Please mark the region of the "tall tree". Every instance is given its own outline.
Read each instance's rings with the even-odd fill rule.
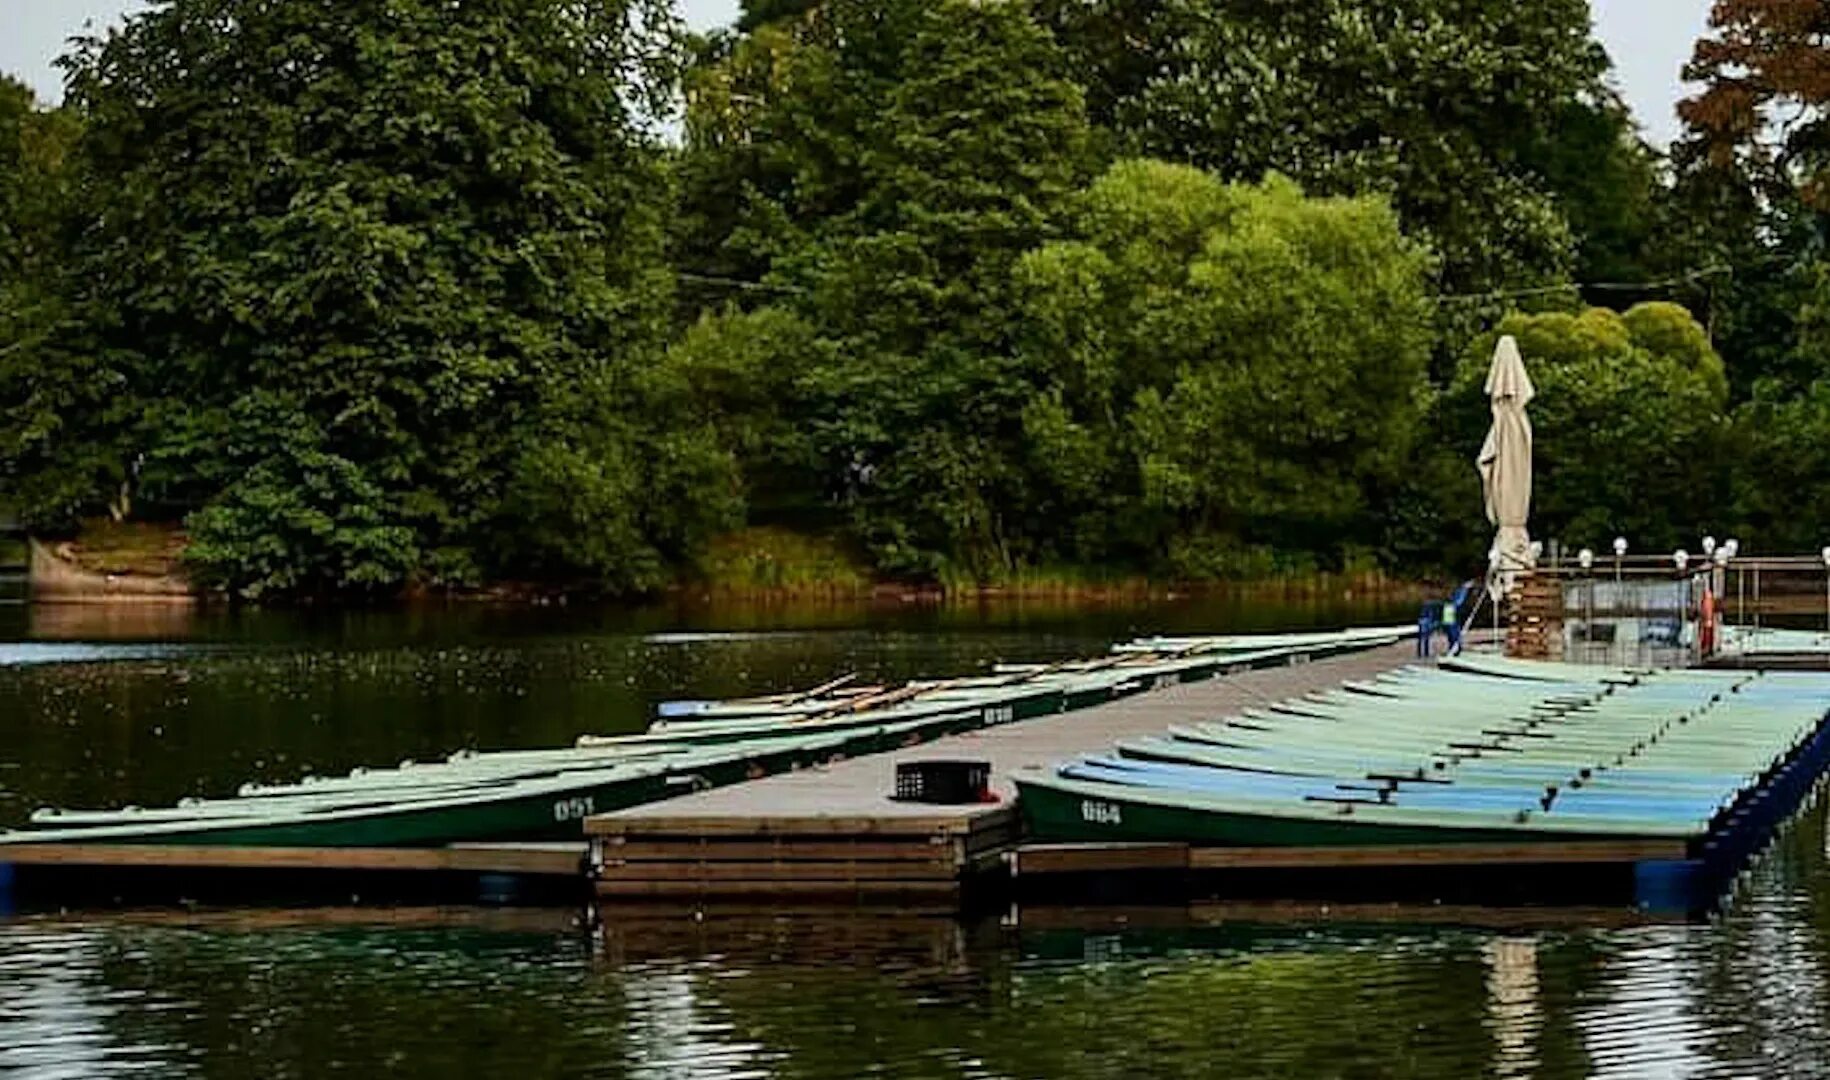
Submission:
[[[1402,236],[1390,207],[1378,199],[1310,199],[1282,178],[1260,187],[1229,186],[1195,169],[1150,160],[1115,164],[1080,200],[1072,236],[1026,256],[1017,274],[1024,291],[1019,355],[1032,373],[1033,394],[1022,411],[1035,527],[1056,538],[1056,557],[1089,563],[1116,559],[1200,578],[1344,564],[1379,547],[1373,495],[1405,470],[1422,415],[1433,310],[1426,299],[1429,256]]]
[[[816,4],[819,0],[742,0],[737,25],[738,30],[750,31],[774,22],[795,18],[803,15]]]
[[[1763,382],[1765,399],[1797,391],[1830,373],[1823,351],[1801,336],[1799,315],[1823,277],[1815,265],[1824,258],[1825,214],[1830,208],[1830,54],[1830,11],[1815,0],[1719,0],[1711,9],[1709,33],[1697,43],[1685,77],[1703,84],[1703,92],[1679,105],[1689,136],[1675,149],[1680,236],[1690,263],[1720,263],[1732,272],[1715,284],[1710,305],[1713,327],[1722,343],[1738,398],[1753,397]]]
[[[10,76],[0,75],[0,281],[17,281],[51,256],[65,161],[78,129],[74,115],[67,110],[41,108],[30,88]]]
[[[1571,266],[1573,244],[1567,220],[1527,158],[1527,148],[1549,139],[1570,106],[1601,101],[1606,56],[1591,37],[1587,0],[1553,0],[1525,5],[1504,0],[1323,0],[1285,4],[1238,0],[1175,0],[1153,5],[1130,0],[1047,0],[1044,6],[1095,87],[1089,97],[1129,150],[1214,170],[1224,177],[1253,180],[1275,170],[1319,194],[1385,193],[1409,228],[1426,235],[1442,256],[1442,282],[1449,291],[1468,292],[1561,279]]]
[[[41,523],[44,507],[62,507],[78,492],[91,490],[107,470],[105,460],[82,452],[80,440],[68,437],[83,424],[83,417],[106,407],[110,392],[79,356],[60,353],[56,346],[66,332],[53,283],[63,272],[61,223],[69,175],[67,160],[80,128],[72,110],[40,108],[28,86],[0,75],[0,401],[7,403],[0,415],[0,508],[24,513],[29,524]]]
[[[1471,458],[1490,419],[1484,384],[1498,333],[1515,335],[1538,393],[1529,410],[1536,435],[1533,530],[1571,545],[1598,548],[1614,535],[1625,535],[1641,550],[1667,550],[1713,527],[1711,516],[1720,513],[1717,486],[1729,391],[1722,363],[1704,331],[1680,305],[1648,302],[1621,314],[1605,309],[1510,316],[1466,354],[1452,388],[1450,426],[1456,443],[1471,450],[1463,459],[1471,472]]]
[[[648,585],[729,502],[716,452],[688,447],[697,429],[674,421],[683,403],[659,366],[668,292],[660,208],[666,197],[654,117],[673,86],[675,22],[662,0],[577,4],[546,0],[454,5],[424,0],[165,0],[73,58],[72,99],[87,121],[80,152],[79,229],[68,305],[89,353],[137,408],[94,433],[149,514],[190,513],[193,561],[207,577],[243,591],[397,587],[405,582],[471,581],[488,570],[588,575],[616,588]],[[69,510],[83,510],[108,494],[98,489]]]
[[[1717,167],[1738,166],[1769,182],[1798,190],[1809,205],[1830,209],[1830,88],[1830,8],[1818,0],[1717,0],[1710,13],[1710,34],[1698,42],[1684,77],[1704,84],[1703,93],[1680,104],[1679,110]]]
[[[1573,276],[1581,284],[1603,283],[1606,287],[1591,290],[1592,301],[1608,306],[1626,306],[1649,297],[1624,287],[1651,281],[1667,269],[1662,235],[1667,223],[1665,188],[1658,155],[1641,137],[1628,106],[1612,90],[1583,93],[1562,104],[1549,124],[1524,131],[1519,152],[1520,163],[1554,201],[1569,225],[1575,246]]]
[[[1010,568],[1023,554],[1005,513],[1022,395],[1007,362],[1011,267],[1023,252],[1051,236],[1058,207],[1078,188],[1090,165],[1088,125],[1064,56],[1022,4],[832,0],[797,20],[762,28],[739,45],[724,68],[700,75],[689,127],[690,151],[722,162],[704,172],[742,206],[720,249],[738,255],[813,333],[769,338],[803,343],[770,363],[792,375],[799,409],[823,485],[886,568],[907,574],[993,573]],[[700,333],[692,340],[701,365],[720,352]],[[750,323],[726,320],[726,334],[749,334]]]

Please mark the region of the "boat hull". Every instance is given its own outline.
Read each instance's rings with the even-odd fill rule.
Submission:
[[[1290,816],[1187,805],[1102,788],[1096,792],[1057,782],[1040,782],[1018,778],[1018,807],[1029,835],[1038,840],[1062,842],[1168,842],[1210,846],[1295,847],[1520,843],[1562,843],[1586,840],[1618,840],[1631,838],[1617,832],[1543,831],[1520,828],[1385,823],[1352,817]]]
[[[735,747],[730,756],[674,769],[559,785],[529,794],[487,793],[473,797],[319,814],[288,814],[138,827],[128,824],[71,829],[29,830],[0,835],[0,864],[7,846],[24,843],[85,843],[271,847],[415,847],[457,842],[580,840],[584,818],[848,757],[881,752],[989,725],[1006,717],[990,710],[972,709],[937,715],[910,723],[849,731],[838,737],[766,752],[746,753]]]

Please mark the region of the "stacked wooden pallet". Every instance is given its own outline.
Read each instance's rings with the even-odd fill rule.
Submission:
[[[1525,574],[1520,576],[1506,600],[1506,655],[1515,659],[1558,660],[1562,658],[1564,599],[1557,579],[1549,575]]]
[[[928,899],[955,902],[978,877],[1001,870],[1003,854],[1017,838],[1017,816],[1008,806],[923,807],[919,812],[886,816],[731,816],[727,817],[603,816],[586,822],[593,839],[593,866],[599,898],[624,901],[667,899],[712,900],[762,896],[870,900]]]

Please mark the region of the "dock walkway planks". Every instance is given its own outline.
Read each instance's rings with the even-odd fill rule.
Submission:
[[[1156,733],[1175,723],[1213,717],[1369,677],[1413,661],[1413,646],[1408,643],[1156,689],[1100,706],[939,739],[924,744],[636,807],[588,819],[601,898],[633,899],[835,895],[861,899],[958,892],[965,881],[981,870],[999,867],[1019,836],[1011,774],[1109,746],[1116,739]],[[953,758],[989,761],[997,804],[951,807],[899,802],[889,798],[898,762]]]
[[[954,808],[891,800],[896,762],[956,758],[991,762],[993,788],[1006,804],[1015,796],[1011,775],[1025,766],[1046,766],[1075,755],[1098,752],[1120,739],[1160,734],[1171,725],[1220,716],[1267,703],[1336,687],[1343,681],[1365,679],[1414,661],[1414,646],[1409,642],[1290,666],[1254,670],[1142,693],[1095,707],[947,737],[913,747],[730,786],[591,818],[586,831],[599,834],[672,822],[729,820],[733,827],[766,819],[864,818],[889,824],[900,819],[955,818],[999,811],[997,806]]]

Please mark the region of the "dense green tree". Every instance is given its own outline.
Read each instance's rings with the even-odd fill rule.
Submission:
[[[1441,255],[1442,283],[1452,293],[1560,280],[1571,267],[1575,246],[1567,219],[1529,159],[1530,148],[1552,140],[1571,108],[1602,101],[1606,56],[1592,38],[1587,0],[1556,0],[1527,4],[1498,0],[1328,0],[1282,4],[1240,0],[1172,0],[1156,5],[1127,0],[1049,0],[1050,18],[1095,85],[1089,97],[1132,151],[1194,164],[1231,178],[1254,180],[1272,171],[1289,175],[1315,194],[1385,193],[1410,229],[1425,235]]]
[[[66,330],[54,282],[63,273],[61,217],[68,183],[67,160],[79,128],[72,110],[40,108],[27,86],[0,76],[0,410],[0,506],[35,522],[41,507],[62,505],[74,490],[92,490],[106,464],[63,433],[82,427],[83,417],[106,407],[110,389],[94,378],[81,357],[57,351]],[[39,378],[47,362],[57,365],[53,378]]]
[[[1022,4],[834,1],[784,25],[767,26],[738,45],[725,65],[696,77],[689,119],[689,153],[722,163],[706,169],[723,184],[699,205],[735,198],[741,208],[722,245],[812,332],[783,355],[753,362],[787,374],[823,493],[891,572],[920,575],[999,573],[1024,560],[1023,537],[1009,522],[1024,384],[1009,360],[1010,269],[1023,252],[1051,236],[1055,211],[1087,175],[1089,131],[1079,90],[1067,77],[1066,59]],[[752,322],[727,318],[689,337],[701,371],[733,367],[714,354],[748,349]]]
[[[677,164],[683,190],[677,261],[688,273],[757,284],[783,258],[803,251],[836,227],[855,232],[873,181],[890,162],[876,158],[891,136],[884,113],[903,78],[915,34],[925,24],[930,37],[942,31],[937,14],[906,0],[882,4],[835,0],[793,18],[781,13],[742,36],[721,36],[703,44],[686,80],[685,145]],[[738,291],[733,298],[767,299],[770,291]]]
[[[74,115],[69,110],[40,108],[30,88],[8,76],[0,75],[0,281],[18,282],[40,272],[53,255],[57,219],[67,156],[78,129]]]
[[[1830,537],[1830,392],[1830,264],[1817,260],[1774,268],[1763,288],[1743,288],[1733,295],[1744,303],[1763,302],[1775,311],[1779,327],[1754,328],[1740,337],[1762,342],[1768,351],[1743,403],[1736,409],[1730,447],[1732,505],[1739,534],[1766,552],[1819,550]]]
[[[728,310],[707,314],[683,333],[671,351],[670,364],[692,388],[695,408],[714,427],[743,469],[745,507],[752,523],[797,525],[817,530],[833,528],[827,480],[820,467],[807,424],[804,382],[816,369],[831,366],[833,342],[823,339],[816,327],[789,306],[777,304],[750,311]]]
[[[89,385],[106,385],[132,408],[88,416],[83,439],[149,514],[191,513],[194,562],[207,579],[243,591],[397,587],[407,582],[461,582],[524,568],[587,576],[611,587],[645,587],[729,506],[729,478],[660,362],[668,299],[662,223],[666,192],[653,116],[672,86],[674,25],[666,4],[642,0],[580,6],[548,0],[493,3],[166,0],[72,58],[72,99],[85,119],[66,300]],[[45,517],[87,513],[114,493],[101,482],[39,512]]]
[[[1685,262],[1693,266],[1722,266],[1725,272],[1710,279],[1703,306],[1725,357],[1737,398],[1761,395],[1769,407],[1783,394],[1801,393],[1830,370],[1800,320],[1819,286],[1824,249],[1824,215],[1830,208],[1825,179],[1830,173],[1830,55],[1824,36],[1830,17],[1818,0],[1723,0],[1712,7],[1709,32],[1697,44],[1685,77],[1702,85],[1701,92],[1678,106],[1689,131],[1673,152],[1677,172],[1672,219]]]
[[[1423,409],[1432,309],[1425,299],[1429,258],[1402,237],[1390,208],[1378,199],[1308,199],[1288,180],[1251,188],[1230,186],[1199,170],[1152,161],[1125,161],[1115,166],[1080,199],[1073,237],[1032,252],[1018,269],[1025,296],[1019,357],[1033,374],[1034,393],[1021,412],[1035,486],[1033,524],[1060,537],[1059,557],[1092,562],[1116,558],[1200,578],[1272,570],[1277,558],[1334,565],[1380,546],[1369,497],[1405,469]]]
[[[819,0],[742,0],[737,24],[738,30],[749,31],[773,23],[803,15],[816,4]]]
[[[1598,547],[1615,535],[1626,535],[1641,551],[1668,548],[1717,526],[1728,389],[1723,365],[1703,330],[1683,307],[1668,303],[1646,303],[1620,314],[1604,309],[1508,317],[1464,358],[1451,392],[1455,406],[1453,442],[1468,447],[1468,468],[1490,418],[1483,386],[1498,334],[1514,335],[1538,392],[1529,409],[1534,433],[1533,532],[1572,545]]]
[[[1611,91],[1590,90],[1563,103],[1550,123],[1526,130],[1519,153],[1521,163],[1552,198],[1569,224],[1575,245],[1573,276],[1579,284],[1604,283],[1607,287],[1590,290],[1589,299],[1603,307],[1629,306],[1635,301],[1664,298],[1644,296],[1638,289],[1613,287],[1650,281],[1664,275],[1666,252],[1661,242],[1668,210],[1658,156],[1640,137],[1628,106]]]
[[[1821,242],[1826,141],[1821,4],[1724,0],[1691,69],[1706,84],[1666,173],[1607,86],[1584,0],[1329,0],[1274,5],[1253,0],[746,0],[736,29],[683,43],[664,0],[512,0],[452,6],[424,0],[165,0],[70,59],[71,106],[44,111],[19,84],[0,81],[0,489],[41,529],[106,512],[188,522],[202,577],[246,594],[358,590],[525,575],[635,589],[659,585],[734,521],[848,536],[889,575],[993,578],[1038,565],[1110,566],[1209,577],[1363,564],[1463,565],[1486,543],[1472,458],[1487,417],[1477,386],[1512,289],[1546,285],[1499,327],[1520,337],[1541,389],[1539,530],[1581,544],[1623,531],[1647,546],[1679,541],[1731,504],[1749,539],[1814,545],[1815,511],[1786,518],[1792,493],[1830,474],[1816,447],[1830,430],[1830,277]],[[1580,282],[1686,277],[1665,293],[1590,289],[1581,300],[1613,308],[1668,294],[1706,321],[1667,303],[1560,313]],[[1717,499],[1725,437],[1737,440],[1734,498]],[[659,115],[684,96],[681,145],[667,147]]]
[[[1782,391],[1774,384],[1767,384],[1736,411],[1729,460],[1735,533],[1760,553],[1814,552],[1830,541],[1830,380],[1821,380],[1799,393]]]

